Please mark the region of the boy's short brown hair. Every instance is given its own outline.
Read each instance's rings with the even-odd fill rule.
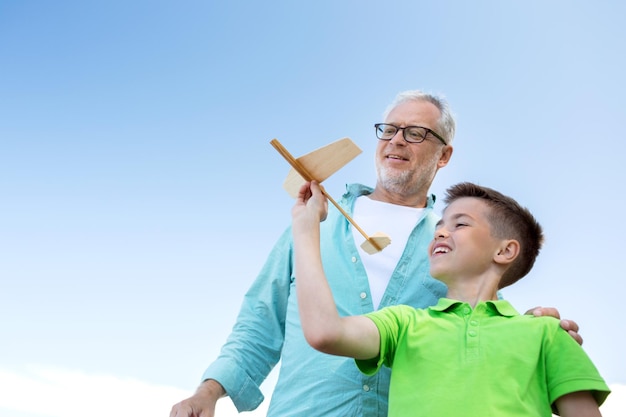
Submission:
[[[532,268],[538,255],[544,240],[542,227],[528,209],[522,206],[513,199],[495,190],[468,182],[464,182],[452,186],[447,189],[444,201],[447,205],[458,199],[465,197],[477,198],[483,200],[491,209],[488,215],[492,235],[499,239],[516,239],[520,245],[520,253],[502,277],[499,286],[501,288],[511,285],[526,275]]]

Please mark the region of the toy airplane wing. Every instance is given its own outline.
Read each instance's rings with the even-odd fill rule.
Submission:
[[[296,159],[301,166],[308,172],[313,179],[320,183],[325,180],[361,153],[363,151],[348,138],[344,138],[313,151]],[[300,188],[305,180],[293,167],[289,172],[283,184],[283,188],[294,198],[297,197]]]

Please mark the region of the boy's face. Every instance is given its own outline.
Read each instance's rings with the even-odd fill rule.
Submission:
[[[454,280],[475,278],[485,273],[493,264],[494,256],[498,253],[501,240],[494,238],[491,233],[491,228],[487,218],[490,208],[483,200],[471,197],[464,197],[454,201],[445,208],[442,219],[437,224],[434,238],[429,247],[430,271],[431,275],[447,283]]]

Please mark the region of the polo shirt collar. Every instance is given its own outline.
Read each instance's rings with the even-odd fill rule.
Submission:
[[[483,305],[488,309],[502,316],[515,316],[519,314],[509,302],[505,300],[490,300],[488,301],[483,301],[478,303],[476,307]],[[461,301],[447,298],[440,298],[437,304],[431,307],[432,310],[439,311],[444,311],[453,309],[457,306],[461,305],[465,305],[469,306],[469,304]]]

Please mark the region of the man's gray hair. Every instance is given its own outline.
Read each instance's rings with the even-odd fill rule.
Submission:
[[[455,122],[454,117],[451,112],[450,107],[447,101],[443,96],[426,93],[419,90],[409,90],[398,93],[392,103],[387,108],[383,114],[383,120],[386,120],[391,111],[400,104],[409,101],[426,101],[431,103],[439,109],[440,113],[440,117],[437,123],[436,133],[440,135],[445,139],[447,144],[451,144],[454,138],[455,132]]]

